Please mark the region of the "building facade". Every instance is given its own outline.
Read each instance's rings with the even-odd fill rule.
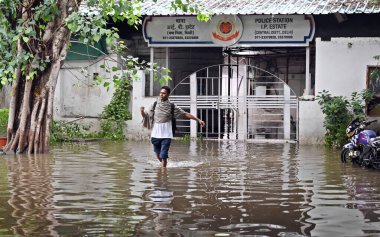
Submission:
[[[368,78],[368,72],[377,68],[379,62],[373,56],[380,54],[380,10],[379,3],[372,1],[311,1],[251,1],[247,3],[224,1],[198,1],[194,2],[214,14],[210,22],[197,22],[196,17],[185,13],[171,10],[168,1],[147,2],[142,8],[144,23],[140,30],[134,30],[124,25],[118,25],[122,38],[128,47],[126,54],[170,68],[173,80],[167,83],[174,89],[172,100],[191,112],[203,118],[209,126],[203,131],[191,122],[180,121],[181,133],[196,136],[200,135],[213,139],[264,139],[294,141],[305,143],[321,143],[325,131],[323,127],[323,115],[315,98],[323,89],[335,95],[350,96],[352,92],[360,91],[377,85]],[[141,138],[149,136],[149,132],[141,130],[139,110],[140,106],[152,103],[158,94],[160,84],[153,80],[153,74],[142,74],[139,80],[135,81],[131,103],[132,120],[128,122],[126,137]],[[90,96],[97,93],[87,89],[89,94],[81,99],[70,96],[71,92],[62,78],[70,78],[67,69],[63,69],[57,91],[63,91],[56,100],[58,117],[67,111],[67,104],[89,108],[87,100],[95,100]],[[91,103],[91,108],[97,108],[87,115],[83,113],[83,109],[71,112],[72,118],[79,115],[96,118],[104,105]],[[98,93],[99,99],[104,104],[110,99],[110,95],[103,97]],[[375,117],[380,116],[374,111],[367,116]],[[81,102],[75,103],[68,97]]]

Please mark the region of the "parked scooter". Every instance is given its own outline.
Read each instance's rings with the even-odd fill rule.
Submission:
[[[361,166],[367,167],[371,167],[376,169],[380,169],[380,136],[377,136],[373,130],[366,130],[365,128],[369,125],[377,121],[378,120],[364,121],[360,121],[357,117],[349,124],[346,130],[346,134],[348,137],[350,142],[344,145],[341,151],[341,161],[344,163],[350,161]]]

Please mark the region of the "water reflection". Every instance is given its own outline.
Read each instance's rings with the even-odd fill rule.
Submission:
[[[140,236],[276,236],[371,236],[380,234],[380,185],[379,172],[339,163],[339,153],[316,146],[298,146],[294,144],[261,144],[238,142],[176,142],[172,146],[168,168],[162,168],[153,155],[149,142],[128,142],[123,144],[110,142],[87,144],[53,148],[50,156],[28,157],[9,155],[0,159],[0,236]]]
[[[51,168],[48,156],[41,156],[37,157],[33,156],[27,157],[18,156],[8,159],[7,158],[8,177],[10,197],[7,203],[12,207],[11,216],[15,220],[10,227],[15,235],[26,236],[58,236],[57,232],[53,228],[58,224],[53,213],[53,193]]]
[[[306,212],[310,207],[299,208],[300,202],[302,206],[307,196],[299,187],[294,188],[297,180],[292,165],[297,161],[291,160],[284,164],[283,160],[288,158],[290,153],[294,158],[296,150],[293,145],[261,145],[230,142],[224,143],[212,143],[198,144],[198,152],[193,156],[186,146],[176,148],[182,153],[174,153],[175,160],[170,162],[169,173],[172,172],[173,177],[169,178],[174,194],[172,218],[174,217],[173,221],[166,224],[166,236],[174,233],[180,236],[190,236],[195,230],[198,236],[207,236],[221,232],[241,234],[276,235],[297,235],[312,225],[306,222]],[[191,160],[197,162],[195,166],[182,167],[182,161],[177,160],[182,154],[188,154]],[[138,236],[148,236],[154,224],[145,222],[139,227],[141,231]],[[149,201],[142,209],[152,210]],[[149,187],[148,193],[156,192],[155,187]]]
[[[172,204],[172,200],[174,199],[173,192],[169,189],[170,183],[169,185],[168,170],[165,168],[158,168],[156,180],[153,181],[154,185],[152,191],[148,191],[144,196],[144,199],[149,200],[146,204],[147,209],[152,212],[149,218],[145,219],[141,226],[150,226],[149,229],[143,227],[143,228],[137,227],[137,235],[150,236],[165,236],[166,231],[170,230],[172,226],[172,220],[171,215],[173,211]],[[148,231],[150,229],[153,231]]]

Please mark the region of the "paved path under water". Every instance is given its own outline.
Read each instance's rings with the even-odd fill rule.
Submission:
[[[182,236],[186,237],[243,236],[380,236],[380,172],[340,163],[338,152],[327,150],[320,146],[299,146],[295,144],[261,144],[237,142],[185,142],[175,141],[172,147],[167,169],[163,169],[153,155],[148,141],[118,143],[110,142],[66,145],[53,148],[50,155],[33,156],[29,157],[8,155],[0,157],[0,236]]]

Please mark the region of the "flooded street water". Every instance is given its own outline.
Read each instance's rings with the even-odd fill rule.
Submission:
[[[50,155],[32,157],[7,155],[0,157],[0,236],[176,236],[193,237],[237,236],[380,236],[380,172],[340,163],[338,152],[325,149],[320,146],[306,146],[294,144],[278,144],[206,141],[202,142],[173,142],[167,169],[160,168],[159,162],[153,157],[150,141],[128,142],[122,143],[106,142],[68,145],[53,147]]]

